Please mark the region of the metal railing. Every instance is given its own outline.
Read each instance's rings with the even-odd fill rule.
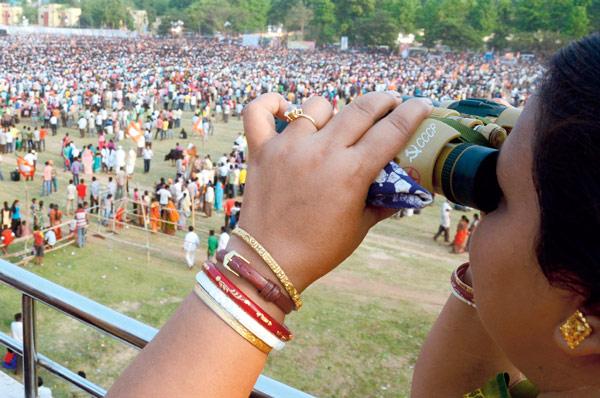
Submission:
[[[153,339],[158,330],[109,308],[4,260],[0,260],[0,282],[19,291],[22,296],[23,336],[23,344],[0,332],[0,343],[23,357],[24,398],[37,398],[37,366],[44,368],[64,380],[80,388],[95,397],[103,397],[107,394],[105,390],[38,352],[36,346],[36,319],[35,310],[37,301],[127,344],[140,350]],[[254,398],[282,397],[289,398],[307,398],[312,396],[265,376],[260,375],[250,396]]]

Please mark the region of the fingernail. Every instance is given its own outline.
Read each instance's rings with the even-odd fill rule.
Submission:
[[[420,101],[426,105],[430,107],[433,107],[433,105],[432,101],[428,98],[419,98]]]

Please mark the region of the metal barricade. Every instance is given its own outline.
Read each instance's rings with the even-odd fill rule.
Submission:
[[[44,368],[64,380],[80,388],[95,397],[103,397],[107,394],[105,390],[36,351],[36,319],[35,312],[37,301],[127,344],[140,350],[153,339],[158,330],[109,308],[4,260],[0,260],[0,282],[19,291],[22,296],[23,336],[23,344],[0,332],[0,343],[23,357],[23,372],[24,398],[37,398],[37,366]],[[260,375],[250,396],[254,398],[280,397],[291,398],[306,398],[311,396],[266,376]]]

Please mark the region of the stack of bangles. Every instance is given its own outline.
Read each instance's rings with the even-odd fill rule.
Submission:
[[[452,273],[450,281],[451,283],[451,288],[453,295],[461,301],[474,308],[476,308],[473,289],[469,285],[464,282],[464,276],[468,269],[470,263],[466,263],[461,265]]]
[[[207,261],[203,265],[203,270],[196,275],[197,284],[193,290],[195,294],[225,322],[244,338],[264,353],[269,353],[271,349],[280,350],[285,346],[285,342],[292,340],[293,336],[288,328],[273,318],[258,305],[236,287],[234,283],[211,262]],[[250,235],[237,227],[232,233],[240,237],[262,257],[284,287],[285,292],[273,281],[264,277],[251,267],[250,263],[235,251],[228,251],[222,250],[217,253],[217,263],[222,263],[223,267],[238,277],[245,279],[257,288],[258,292],[266,301],[275,303],[284,313],[288,314],[293,310],[299,309],[302,304],[298,293],[283,271],[266,250]]]

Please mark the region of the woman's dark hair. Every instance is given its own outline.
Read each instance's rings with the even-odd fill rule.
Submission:
[[[552,285],[570,290],[585,297],[585,309],[596,314],[600,313],[600,242],[596,233],[600,229],[600,34],[596,33],[572,43],[559,51],[551,60],[538,92],[539,106],[536,124],[536,139],[533,156],[533,178],[538,197],[541,217],[539,234],[537,238],[537,258],[543,272]]]

